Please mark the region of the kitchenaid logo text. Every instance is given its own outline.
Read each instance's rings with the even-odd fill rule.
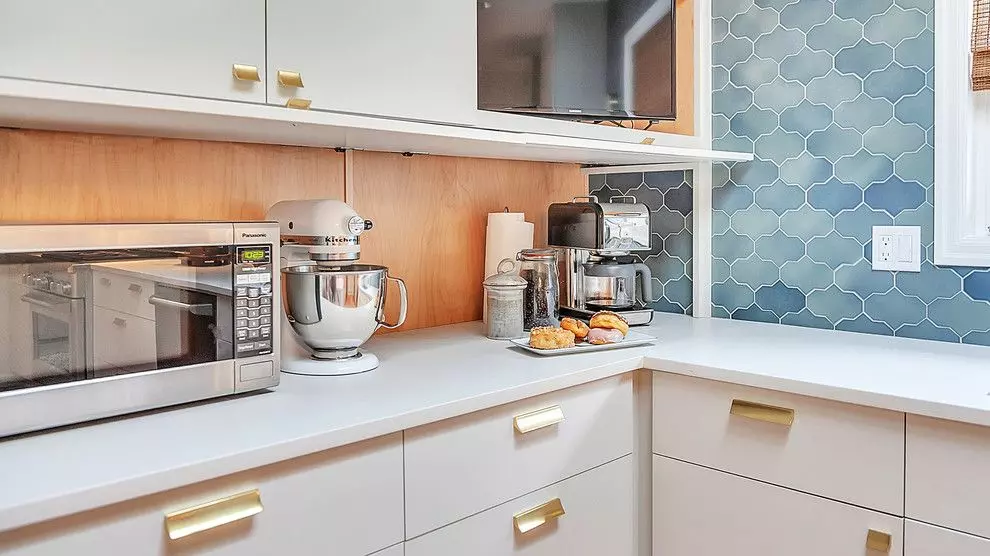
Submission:
[[[354,245],[358,244],[358,239],[354,237],[342,236],[327,236],[325,239],[327,245]]]

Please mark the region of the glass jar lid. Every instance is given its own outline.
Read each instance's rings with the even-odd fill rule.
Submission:
[[[551,248],[545,248],[541,249],[526,249],[519,252],[517,256],[517,260],[526,261],[549,261],[556,258],[556,251]]]
[[[526,280],[518,276],[516,267],[511,259],[506,258],[501,261],[497,268],[498,272],[484,280],[483,285],[487,288],[502,288],[521,289],[525,288],[528,284]]]

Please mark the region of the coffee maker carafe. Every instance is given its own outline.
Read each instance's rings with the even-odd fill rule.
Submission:
[[[558,250],[560,285],[560,310],[562,314],[587,318],[599,310],[608,310],[621,314],[632,325],[648,324],[652,320],[653,310],[648,306],[652,299],[652,277],[649,267],[633,258],[632,253],[649,251],[651,247],[650,212],[648,208],[631,196],[611,197],[608,203],[600,203],[595,196],[573,198],[572,202],[551,204],[548,210],[548,245]]]

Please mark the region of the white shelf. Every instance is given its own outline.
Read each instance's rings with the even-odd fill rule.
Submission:
[[[37,82],[0,78],[0,126],[55,130],[322,147],[341,147],[376,151],[421,153],[439,155],[611,165],[649,164],[714,160],[733,161],[753,160],[752,154],[709,150],[666,145],[566,137],[531,133],[521,133],[311,110],[303,111],[274,106]],[[656,135],[643,133],[644,138]]]

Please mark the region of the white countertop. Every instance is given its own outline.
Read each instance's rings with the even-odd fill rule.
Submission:
[[[302,377],[283,375],[281,386],[271,392],[224,399],[1,441],[0,445],[0,494],[0,531],[145,495],[402,430],[645,367],[990,426],[990,348],[721,320],[707,320],[659,314],[651,327],[636,329],[659,338],[655,346],[545,358],[482,337],[480,322],[375,337],[368,346],[383,362],[374,372],[348,377]]]

